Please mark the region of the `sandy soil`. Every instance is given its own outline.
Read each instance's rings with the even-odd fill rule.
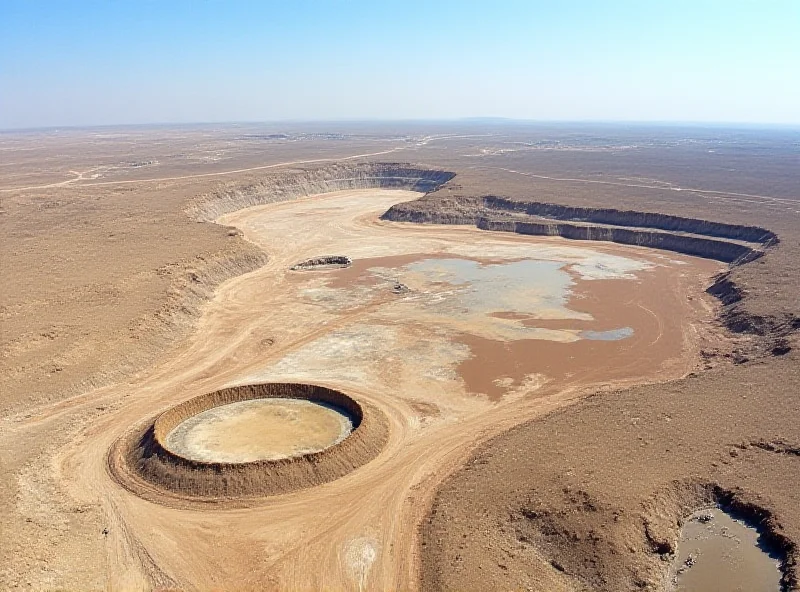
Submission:
[[[67,536],[68,556],[90,556],[106,549],[103,569],[56,567],[60,580],[91,588],[104,580],[115,589],[171,585],[189,588],[413,588],[417,581],[416,526],[437,486],[476,445],[516,424],[576,400],[587,388],[679,376],[697,367],[696,351],[711,333],[707,324],[714,307],[702,290],[717,263],[610,245],[578,247],[559,239],[532,239],[457,227],[425,227],[378,222],[377,217],[396,201],[416,198],[419,194],[373,190],[339,193],[245,210],[229,215],[222,222],[237,226],[272,257],[264,268],[225,283],[205,310],[195,335],[182,347],[137,380],[33,411],[9,424],[16,443],[42,433],[68,418],[76,424],[73,438],[52,457],[59,479],[79,508],[100,505],[99,522],[107,533],[90,543]],[[392,421],[388,447],[371,463],[338,481],[316,488],[237,507],[213,509],[187,501],[161,505],[146,502],[116,484],[105,470],[105,452],[126,429],[159,410],[196,394],[229,385],[264,380],[306,380],[350,391],[379,407]],[[434,289],[405,267],[410,292],[397,296],[391,282],[334,289],[327,285],[334,271],[297,274],[287,270],[296,261],[330,252],[345,253],[357,260],[401,254],[477,257],[514,261],[527,255],[570,265],[575,290],[567,305],[580,317],[595,316],[603,329],[617,322],[603,313],[603,293],[616,283],[629,285],[626,295],[631,314],[622,316],[635,335],[630,342],[581,340],[574,325],[552,326],[559,318],[539,319],[549,327],[526,327],[522,321],[494,317],[495,309],[462,315],[463,301],[445,297],[454,287],[440,281]],[[506,379],[503,393],[471,393],[470,380],[459,380],[459,364],[469,359],[492,361],[479,347],[464,347],[463,334],[509,338],[507,332],[554,331],[568,336],[579,362],[569,373],[552,372],[546,360]],[[615,358],[627,362],[625,373],[609,372]]]
[[[800,541],[797,457],[799,419],[797,337],[773,357],[774,338],[798,328],[797,184],[797,132],[523,126],[479,129],[425,123],[319,135],[314,128],[275,138],[272,130],[243,128],[78,130],[0,135],[0,217],[3,273],[14,280],[0,284],[0,587],[14,589],[264,588],[345,583],[355,588],[413,582],[417,564],[423,563],[424,588],[630,589],[667,566],[645,535],[643,519],[665,540],[679,531],[677,519],[714,500],[698,493],[697,484],[715,484],[766,511],[766,522],[791,541]],[[280,163],[343,158],[392,150],[385,156],[458,172],[456,180],[430,197],[444,206],[488,194],[582,206],[624,208],[764,226],[777,232],[782,242],[758,262],[733,270],[730,277],[744,297],[725,306],[725,318],[740,319],[733,357],[725,342],[703,349],[703,371],[679,381],[614,392],[599,374],[601,394],[549,415],[538,415],[563,404],[536,381],[534,394],[517,400],[505,382],[486,381],[480,369],[488,365],[517,384],[521,377],[503,353],[525,342],[486,337],[493,322],[482,319],[480,333],[458,332],[450,314],[445,352],[406,348],[409,361],[450,358],[447,375],[460,389],[428,388],[402,399],[404,374],[389,370],[390,386],[371,385],[362,393],[391,410],[393,439],[374,463],[323,487],[271,500],[256,508],[177,509],[148,503],[120,491],[105,472],[103,453],[125,427],[174,403],[254,375],[288,373],[283,357],[313,377],[326,368],[322,356],[370,357],[356,348],[336,349],[364,331],[347,329],[292,359],[290,353],[325,305],[318,301],[290,319],[281,316],[274,294],[292,283],[241,278],[220,289],[213,304],[203,307],[220,282],[263,265],[262,250],[222,225],[198,224],[184,212],[187,202],[203,194],[257,184]],[[601,319],[613,312],[591,304],[593,296],[626,297],[631,281],[576,281],[568,308]],[[669,331],[694,317],[678,282],[663,281]],[[527,314],[500,311],[494,316],[564,333],[589,328],[560,318],[552,326]],[[529,416],[534,420],[488,443],[460,470],[474,445]],[[346,373],[343,360],[330,382],[356,383],[364,376]],[[396,300],[390,283],[370,276],[364,283]],[[629,324],[609,316],[589,329],[603,331]],[[712,327],[701,322],[685,335],[690,346]],[[307,211],[309,236],[330,230]],[[640,328],[632,337],[604,345],[622,348],[648,333]],[[575,349],[603,345],[581,341],[545,344]],[[488,425],[466,417],[478,408],[497,424]],[[477,245],[487,235],[473,232],[455,235]],[[433,244],[407,256],[442,255]],[[308,256],[338,252],[320,242]],[[415,544],[415,524],[424,523],[422,548]],[[560,360],[540,364],[554,374]],[[333,305],[359,298],[340,294]],[[439,487],[432,514],[426,505]],[[555,240],[527,244],[576,245]],[[317,293],[333,286],[320,278]],[[364,318],[363,310],[352,310],[354,322]],[[456,478],[436,486],[452,470]]]
[[[296,456],[322,450],[342,440],[352,431],[352,422],[346,414],[328,406],[305,400],[281,399],[266,399],[233,403],[214,408],[191,417],[180,424],[167,435],[166,447],[185,458],[208,462],[241,463],[267,459],[272,460]]]

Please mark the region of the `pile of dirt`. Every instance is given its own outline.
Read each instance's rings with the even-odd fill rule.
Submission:
[[[346,268],[351,266],[353,262],[351,258],[347,256],[337,255],[330,255],[317,257],[300,262],[289,268],[293,271],[301,271],[319,269]]]

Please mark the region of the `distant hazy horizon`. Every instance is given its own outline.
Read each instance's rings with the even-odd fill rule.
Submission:
[[[239,126],[249,128],[262,126],[277,131],[289,131],[294,126],[306,127],[311,126],[323,131],[327,127],[350,129],[350,126],[380,126],[384,125],[413,126],[433,125],[463,129],[470,125],[485,127],[506,125],[584,129],[595,127],[600,128],[613,128],[630,127],[699,130],[785,131],[790,132],[800,132],[800,122],[794,123],[699,121],[654,121],[624,120],[620,121],[588,120],[540,120],[485,117],[467,117],[448,119],[293,119],[266,121],[205,121],[121,123],[113,123],[66,125],[54,125],[0,128],[0,133],[14,133],[59,131],[76,130],[74,131],[111,129],[118,130],[126,128],[158,128],[171,129],[185,127],[208,128],[216,126],[223,127],[235,127]]]
[[[635,0],[494,2],[343,1],[309,2],[192,1],[119,3],[3,0],[0,14],[0,129],[150,125],[328,122],[463,122],[470,119],[494,122],[636,124],[659,125],[800,126],[800,34],[800,3],[793,0],[752,1],[678,0],[667,3],[648,3]]]

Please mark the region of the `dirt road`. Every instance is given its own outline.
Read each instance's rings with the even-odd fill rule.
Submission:
[[[174,586],[187,589],[349,589],[414,589],[418,576],[417,530],[438,484],[481,442],[523,421],[570,403],[590,389],[679,376],[695,368],[699,345],[713,338],[709,322],[713,305],[702,291],[718,263],[614,245],[577,246],[560,239],[531,238],[460,227],[426,227],[380,222],[377,217],[394,203],[419,197],[413,192],[367,190],[335,193],[235,212],[220,221],[241,228],[247,238],[265,249],[272,259],[264,268],[225,283],[205,309],[194,336],[151,369],[122,383],[6,420],[0,445],[14,447],[49,433],[59,449],[36,460],[28,489],[32,498],[55,518],[68,506],[85,529],[64,529],[56,543],[67,558],[51,567],[50,581],[62,587],[140,589]],[[307,381],[338,388],[377,406],[389,418],[391,431],[387,447],[370,463],[333,483],[273,498],[209,505],[165,496],[162,504],[143,500],[114,482],[106,468],[106,452],[124,432],[168,407],[196,395],[230,385],[269,380]],[[374,274],[373,281],[340,288],[328,285],[336,272],[290,272],[288,267],[307,258],[336,253],[358,260],[413,254],[512,261],[533,257],[565,265],[574,284],[591,293],[592,282],[625,284],[626,306],[647,312],[630,318],[635,337],[603,349],[569,372],[551,375],[532,364],[525,380],[509,380],[506,395],[495,399],[467,391],[458,369],[473,354],[458,338],[463,332],[508,339],[508,331],[524,331],[509,321],[465,312],[464,292],[451,284],[421,279],[404,267]],[[552,342],[562,346],[565,363],[572,354],[568,327]],[[410,292],[399,296],[392,290],[399,273],[409,277]],[[624,376],[608,374],[611,367],[625,367]]]

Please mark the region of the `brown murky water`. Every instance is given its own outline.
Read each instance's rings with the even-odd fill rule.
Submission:
[[[352,430],[352,421],[343,411],[328,405],[302,399],[255,399],[216,407],[189,418],[176,427],[167,437],[167,446],[173,451],[193,460],[238,463],[285,458],[322,450],[344,439]]]
[[[460,335],[459,341],[469,347],[473,355],[459,366],[459,371],[470,392],[487,394],[493,400],[502,397],[507,390],[508,378],[517,384],[528,374],[542,374],[561,383],[580,373],[581,381],[591,379],[592,368],[596,368],[605,380],[630,376],[661,364],[663,360],[680,355],[683,335],[679,320],[669,323],[669,317],[658,318],[650,310],[650,306],[663,309],[666,294],[671,293],[670,278],[663,274],[641,271],[644,281],[610,280],[577,281],[568,297],[567,308],[590,315],[590,320],[570,319],[539,319],[513,312],[502,315],[513,317],[525,326],[576,331],[577,340],[566,342],[525,339],[514,341],[496,341],[469,334]],[[592,331],[601,335],[610,333],[618,339],[598,339],[585,336]],[[650,354],[645,357],[632,354],[645,346]],[[601,357],[605,362],[601,368],[596,365]]]
[[[677,556],[671,572],[671,584],[676,592],[779,592],[781,575],[778,560],[760,547],[758,531],[717,508],[697,511],[687,520],[680,537]]]
[[[565,261],[527,259],[473,258],[440,254],[413,254],[358,260],[348,269],[330,271],[329,288],[344,289],[355,285],[410,290],[416,294],[439,294],[437,300],[426,303],[425,308],[443,318],[461,319],[461,324],[455,323],[453,340],[468,347],[472,355],[459,364],[457,371],[469,392],[484,394],[494,401],[516,388],[531,391],[547,381],[568,382],[574,376],[585,382],[595,373],[607,380],[633,376],[657,369],[667,361],[680,357],[684,343],[682,328],[677,317],[673,323],[669,314],[658,316],[651,311],[664,309],[665,302],[674,301],[677,315],[683,314],[679,307],[682,296],[673,276],[653,268],[636,271],[636,278],[585,279]],[[649,356],[633,355],[646,347]],[[599,358],[606,360],[602,367],[597,364]]]
[[[361,259],[355,259],[350,267],[331,271],[328,286],[332,288],[347,288],[354,285],[364,285],[369,286],[389,282],[396,278],[397,274],[386,272],[390,270],[398,270],[411,263],[418,261],[427,256],[418,254],[401,255]]]

